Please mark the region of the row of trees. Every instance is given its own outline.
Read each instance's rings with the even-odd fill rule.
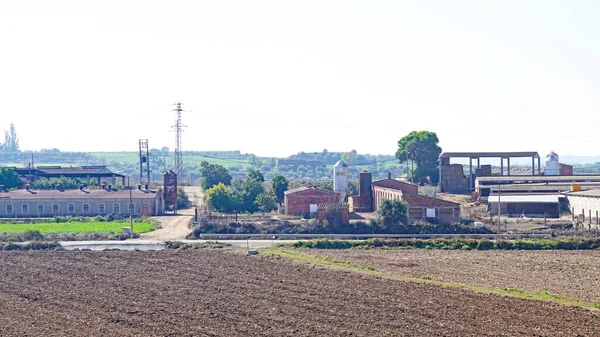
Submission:
[[[258,211],[267,212],[272,210],[283,201],[284,193],[287,189],[288,185],[287,179],[281,175],[275,176],[270,183],[266,183],[263,174],[258,170],[250,170],[245,178],[232,178],[228,170],[224,166],[203,161],[200,166],[201,185],[206,192],[207,197],[207,201],[216,211],[225,212],[244,212],[253,213]]]

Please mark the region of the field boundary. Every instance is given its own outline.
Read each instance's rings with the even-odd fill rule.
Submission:
[[[490,294],[530,300],[535,300],[549,302],[569,306],[583,308],[596,311],[600,311],[600,303],[596,302],[579,300],[546,292],[530,291],[513,288],[499,288],[479,286],[465,283],[446,281],[425,276],[394,274],[387,273],[377,270],[373,267],[354,264],[348,261],[340,260],[329,257],[321,257],[290,250],[269,248],[259,250],[261,254],[278,256],[295,261],[300,261],[322,266],[345,270],[368,275],[404,282],[432,285],[444,288],[449,288],[460,289],[482,294]]]

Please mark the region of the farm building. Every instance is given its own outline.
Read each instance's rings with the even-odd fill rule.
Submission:
[[[491,215],[498,215],[498,210],[501,215],[514,216],[524,215],[528,217],[543,217],[545,216],[555,218],[560,217],[560,199],[565,197],[559,194],[547,194],[509,195],[501,195],[500,196],[496,195],[490,195],[488,199],[489,206]]]
[[[286,191],[284,194],[285,215],[304,216],[309,216],[317,213],[319,204],[339,204],[340,198],[339,194],[332,191],[319,188],[312,186],[305,186]]]
[[[460,219],[460,204],[440,199],[414,194],[404,194],[401,199],[407,204],[408,214],[408,218],[412,220],[424,220],[438,223],[449,223],[458,222]]]
[[[455,222],[460,220],[460,205],[456,203],[440,199],[419,195],[417,185],[393,179],[392,180],[389,174],[387,179],[371,182],[371,174],[367,172],[361,172],[359,175],[360,184],[359,195],[349,197],[350,212],[361,211],[376,211],[383,200],[400,200],[407,204],[409,220],[424,220],[432,222],[450,223]]]
[[[600,205],[600,189],[593,190],[564,193],[566,194],[568,206],[575,218],[576,216],[579,223],[593,223],[598,225],[599,221]]]
[[[13,217],[18,218],[64,216],[82,216],[105,215],[111,214],[116,215],[128,215],[130,206],[133,214],[143,216],[152,216],[164,214],[164,202],[161,189],[151,190],[139,188],[131,190],[131,197],[132,203],[130,204],[130,190],[103,189],[51,190],[33,190],[27,189],[4,191],[0,191],[0,217]]]

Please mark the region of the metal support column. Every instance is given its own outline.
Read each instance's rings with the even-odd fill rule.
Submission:
[[[510,169],[511,171],[510,164],[510,157],[508,157],[507,160],[507,175],[510,176]]]
[[[474,158],[470,158],[470,166],[469,166],[470,168],[469,173],[470,187],[470,191],[474,190],[473,189],[473,181],[472,166],[473,166],[472,159]]]

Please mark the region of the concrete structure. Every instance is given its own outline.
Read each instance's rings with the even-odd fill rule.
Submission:
[[[98,185],[101,185],[103,181],[109,184],[113,185],[117,183],[117,179],[120,179],[122,186],[126,184],[124,175],[114,173],[105,166],[90,166],[72,167],[50,166],[39,166],[34,168],[14,168],[19,175],[23,177],[29,177],[33,180],[44,178],[57,178],[62,177],[79,179],[87,182],[88,186],[90,185],[92,180],[96,180]]]
[[[333,190],[340,195],[340,202],[343,202],[348,194],[348,166],[343,160],[339,160],[333,167]]]
[[[349,224],[349,205],[344,203],[337,204],[318,204],[317,208],[317,212],[316,219],[322,224],[325,220],[330,221],[337,221],[341,224]]]
[[[544,175],[549,176],[556,176],[560,175],[561,168],[560,170],[559,156],[554,152],[550,152],[546,157],[545,164]]]
[[[491,215],[498,215],[498,204],[500,204],[500,214],[507,216],[519,216],[523,215],[527,217],[546,217],[556,218],[560,217],[560,198],[564,198],[560,194],[546,195],[536,195],[532,194],[528,195],[502,195],[502,192],[499,197],[496,193],[496,195],[490,195],[488,198],[489,207]]]
[[[0,217],[28,218],[33,217],[71,216],[116,215],[128,215],[131,206],[133,215],[148,216],[160,215],[164,213],[164,202],[161,190],[149,190],[140,188],[131,190],[102,189],[54,190],[13,190],[0,192]],[[130,191],[132,204],[130,205]]]
[[[541,174],[541,168],[540,157],[537,152],[443,152],[439,158],[439,192],[460,193],[455,191],[465,191],[462,169],[462,165],[459,173],[456,164],[450,164],[452,158],[469,158],[468,187],[471,192],[474,188],[475,175],[473,171],[473,159],[477,159],[477,169],[481,170],[482,166],[480,162],[481,158],[500,158],[500,176],[504,175],[504,159],[507,159],[507,175],[510,175],[511,170],[511,166],[510,162],[511,158],[531,158],[532,162],[532,172],[535,173],[535,166],[537,158],[537,164],[538,174]],[[448,179],[453,180],[450,182],[446,182]],[[484,171],[479,172],[484,174]],[[491,168],[489,174],[491,175]]]
[[[599,217],[600,209],[600,189],[586,191],[572,192],[565,193],[567,200],[568,206],[572,213],[575,222],[590,225],[598,226],[600,221]]]
[[[339,194],[332,191],[319,188],[312,186],[305,186],[289,190],[284,192],[284,196],[285,214],[288,215],[309,217],[311,216],[315,216],[318,210],[318,204],[339,204],[340,196]]]

